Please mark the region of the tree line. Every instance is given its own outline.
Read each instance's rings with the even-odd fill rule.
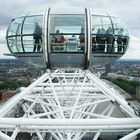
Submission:
[[[125,91],[130,94],[131,94],[135,95],[136,93],[136,87],[140,86],[140,81],[132,81],[128,80],[118,77],[119,78],[114,78],[108,77],[104,75],[102,75],[101,78],[104,79],[105,79],[117,85]]]

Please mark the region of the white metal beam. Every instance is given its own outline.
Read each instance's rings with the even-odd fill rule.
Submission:
[[[57,96],[56,93],[55,89],[51,80],[51,77],[49,75],[49,82],[51,83],[51,87],[52,87],[55,98],[59,108],[61,112],[62,117],[65,118],[63,111]]]
[[[15,139],[17,135],[20,130],[19,126],[18,128],[17,126],[13,133],[10,139],[11,140],[15,140]]]
[[[0,140],[10,140],[10,137],[2,132],[0,130]]]
[[[11,102],[8,102],[1,107],[0,112],[0,117],[5,116],[5,114],[7,114],[18,102],[19,104],[19,102],[22,98],[23,96],[28,94],[32,92],[33,88],[39,84],[37,83],[43,82],[48,77],[48,73],[43,74],[39,79],[38,79],[24,90],[20,93],[15,96],[12,100],[9,101]]]
[[[99,130],[95,135],[93,139],[93,140],[97,140],[101,133],[101,130]]]
[[[86,71],[87,73],[88,78],[90,79],[98,85],[98,87],[99,87],[103,90],[104,90],[105,93],[112,98],[118,102],[118,104],[122,105],[125,110],[127,110],[128,113],[129,111],[129,115],[133,117],[138,117],[134,112],[134,111],[128,104],[125,100],[122,99],[124,98],[120,98],[120,97],[116,95],[112,89],[110,89],[107,87],[106,86],[103,82],[104,81],[102,81],[90,72],[88,71]]]
[[[80,100],[81,93],[83,89],[84,84],[86,80],[86,77],[84,77],[83,83],[79,92],[75,103],[70,116],[70,118],[71,120],[73,116],[75,111],[78,104],[79,98]]]
[[[66,135],[69,131],[68,138],[74,140],[78,139],[78,140],[88,132],[95,132],[95,140],[103,132],[121,132],[126,131],[130,133],[129,137],[132,137],[132,135],[136,135],[135,129],[140,129],[140,119],[135,114],[133,110],[121,96],[112,88],[99,79],[94,75],[88,71],[77,70],[73,73],[67,73],[63,70],[58,70],[54,72],[56,73],[51,72],[45,74],[35,82],[28,87],[19,94],[10,100],[1,108],[0,113],[0,117],[8,116],[8,118],[0,118],[0,128],[1,130],[13,132],[12,138],[13,140],[19,131],[16,131],[16,128],[20,128],[20,131],[27,132],[36,132],[39,140],[43,140],[44,132],[50,132],[54,138],[58,140],[62,140],[66,139]],[[17,104],[22,106],[24,113],[22,118],[11,118],[9,111],[13,112],[14,114],[14,110],[12,110]],[[10,137],[0,131],[0,138],[4,137],[3,140],[9,140]],[[114,118],[113,117],[115,112],[114,110],[118,108],[122,109],[120,110],[118,118]],[[38,104],[40,108],[40,113],[35,111]],[[58,79],[58,83],[53,82],[54,77]],[[127,116],[130,118],[119,118],[123,116]],[[30,114],[25,119],[27,113]]]
[[[130,140],[135,136],[139,134],[140,134],[140,128],[138,129],[124,137],[118,140]]]
[[[107,125],[111,127],[111,125],[121,126],[122,125],[127,125],[125,126],[131,125],[135,125],[139,126],[140,124],[140,118],[118,118],[102,119],[97,119],[99,118],[95,119],[42,119],[44,118],[40,119],[36,119],[24,118],[0,118],[0,124],[3,125],[25,125],[23,126],[28,125],[38,125],[45,126],[43,125],[50,126],[85,126],[102,125]]]

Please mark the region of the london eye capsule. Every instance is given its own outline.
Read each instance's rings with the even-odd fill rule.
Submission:
[[[88,69],[90,66],[103,65],[110,63],[116,60],[122,56],[126,51],[128,47],[129,41],[129,34],[127,29],[123,22],[118,18],[105,13],[95,11],[91,9],[85,8],[49,8],[42,13],[32,13],[13,19],[7,31],[7,36],[6,36],[8,47],[12,54],[16,57],[24,61],[50,69],[63,68],[73,68]]]

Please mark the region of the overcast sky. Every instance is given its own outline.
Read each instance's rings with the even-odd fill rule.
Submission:
[[[44,9],[51,6],[51,7],[55,6],[60,7],[66,6],[85,7],[90,7],[88,8],[103,10],[107,12],[112,15],[116,15],[117,16],[123,20],[127,26],[130,32],[131,36],[131,40],[130,47],[127,53],[124,57],[125,58],[132,58],[139,59],[140,57],[140,8],[140,0],[126,0],[128,1],[120,0],[71,0],[0,0],[0,45],[1,49],[0,53],[0,57],[2,56],[3,52],[7,52],[6,48],[4,47],[7,45],[1,44],[4,42],[5,38],[5,33],[8,26],[12,18],[15,18],[28,12],[40,9]]]

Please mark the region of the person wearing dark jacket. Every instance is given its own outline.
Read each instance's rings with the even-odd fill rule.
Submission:
[[[118,45],[118,53],[121,53],[123,48],[123,38],[122,37],[123,33],[123,29],[121,28],[118,33],[117,43]]]
[[[38,23],[35,23],[34,38],[33,36],[34,42],[34,47],[33,52],[36,52],[37,49],[37,52],[40,52],[42,40],[42,30],[40,26],[39,27]]]
[[[113,35],[113,31],[111,27],[109,27],[106,31],[106,38],[107,48],[107,52],[112,52],[114,50],[113,47],[113,43],[114,39]]]

